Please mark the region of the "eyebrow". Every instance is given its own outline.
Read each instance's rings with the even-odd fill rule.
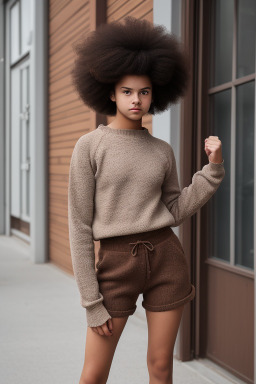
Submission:
[[[145,88],[141,88],[140,90],[149,89],[151,89],[151,87],[143,87]],[[127,89],[132,90],[132,88],[126,87],[120,87],[123,88]]]

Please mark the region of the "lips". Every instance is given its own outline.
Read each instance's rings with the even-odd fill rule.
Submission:
[[[142,109],[137,108],[134,108],[130,110],[137,110],[135,111],[139,110],[138,111]]]

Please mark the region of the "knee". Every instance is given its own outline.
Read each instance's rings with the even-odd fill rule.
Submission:
[[[152,358],[148,358],[147,362],[149,374],[151,378],[153,378],[157,379],[161,382],[166,383],[170,383],[172,378],[173,362],[173,356],[161,356]]]

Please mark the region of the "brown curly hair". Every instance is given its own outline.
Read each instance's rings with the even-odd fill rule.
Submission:
[[[140,20],[128,15],[120,22],[116,21],[106,24],[101,24],[96,31],[91,32],[72,45],[77,56],[71,71],[72,82],[84,103],[96,112],[111,116],[116,115],[116,104],[110,98],[110,93],[114,91],[115,85],[124,75],[148,75],[152,83],[152,96],[154,101],[151,105],[148,113],[153,114],[167,110],[170,104],[175,102],[184,95],[188,85],[189,75],[188,57],[177,37],[173,34],[169,33],[163,25],[155,25],[144,19]]]

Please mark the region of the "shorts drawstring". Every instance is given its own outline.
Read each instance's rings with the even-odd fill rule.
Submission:
[[[154,249],[154,245],[149,241],[138,240],[137,242],[133,243],[128,243],[130,244],[134,244],[134,247],[133,247],[131,252],[132,256],[136,256],[137,254],[137,252],[138,244],[142,243],[146,248],[146,253],[147,271],[147,278],[150,278],[150,274],[151,272],[149,258],[148,250],[152,251]]]

